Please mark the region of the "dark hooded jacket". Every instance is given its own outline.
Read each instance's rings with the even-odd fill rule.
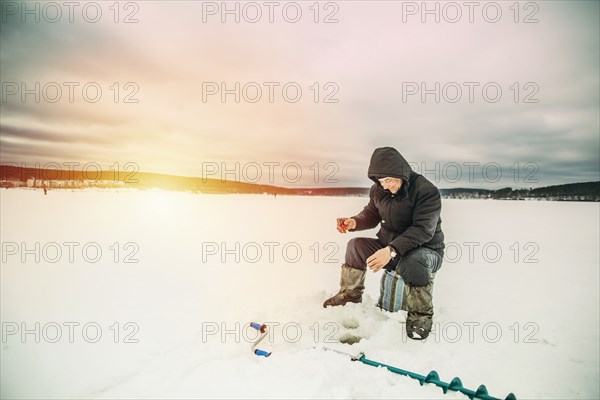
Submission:
[[[399,255],[403,255],[415,248],[423,246],[436,250],[443,255],[444,243],[444,235],[441,228],[441,198],[437,187],[423,176],[413,171],[409,164],[396,149],[390,147],[376,148],[372,156],[368,171],[368,177],[375,182],[369,193],[370,200],[361,213],[353,217],[357,225],[355,231],[370,229],[382,224],[377,236],[384,245],[390,245],[395,248]],[[391,177],[403,179],[403,183],[399,191],[395,195],[383,188],[377,179]]]

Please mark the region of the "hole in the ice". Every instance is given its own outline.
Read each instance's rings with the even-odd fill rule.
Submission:
[[[364,338],[350,334],[344,334],[340,336],[339,341],[342,343],[351,345],[359,342]]]
[[[357,320],[353,319],[344,319],[346,320],[342,320],[341,323],[344,328],[351,329],[355,329],[359,327],[359,323]]]

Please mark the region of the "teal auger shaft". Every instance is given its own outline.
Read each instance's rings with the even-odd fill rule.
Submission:
[[[480,385],[476,391],[473,391],[463,387],[460,378],[456,377],[449,383],[443,382],[436,371],[430,371],[428,375],[424,376],[416,373],[367,359],[364,354],[353,360],[357,360],[365,364],[377,367],[386,367],[389,371],[415,379],[419,381],[422,386],[426,383],[431,383],[442,388],[444,394],[448,392],[448,390],[460,392],[466,395],[471,399],[492,400],[502,400],[497,398],[490,396],[485,385]],[[504,400],[517,400],[515,394],[511,393]]]

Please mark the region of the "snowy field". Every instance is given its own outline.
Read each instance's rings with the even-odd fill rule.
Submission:
[[[50,191],[46,197],[41,190],[0,190],[2,258],[1,275],[1,398],[22,398],[467,398],[454,391],[444,395],[440,388],[359,363],[323,347],[354,354],[364,352],[368,358],[425,375],[434,368],[445,382],[458,375],[469,390],[485,383],[491,395],[502,399],[512,391],[519,399],[599,398],[599,203],[469,200],[443,200],[442,220],[448,249],[434,288],[434,333],[424,342],[407,340],[402,323],[406,315],[386,313],[376,308],[381,273],[368,273],[363,304],[323,310],[322,302],[336,291],[347,240],[357,236],[374,237],[376,230],[342,234],[335,231],[335,217],[355,215],[368,202],[366,198],[206,195],[152,191]],[[259,357],[249,351],[256,332],[246,327],[252,321],[269,324],[269,335],[259,347],[273,352],[269,358]]]

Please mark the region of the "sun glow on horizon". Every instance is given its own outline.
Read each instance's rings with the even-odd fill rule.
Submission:
[[[181,203],[176,200],[180,193],[153,188],[155,189],[145,190],[142,195],[142,203],[140,208],[143,213],[154,218],[167,219],[181,216],[185,210],[181,207]]]

